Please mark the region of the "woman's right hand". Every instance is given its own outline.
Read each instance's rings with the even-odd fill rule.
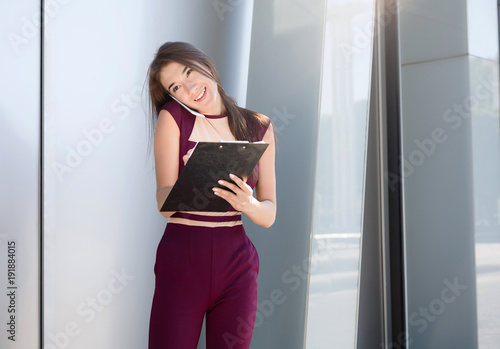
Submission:
[[[186,165],[194,149],[195,148],[192,148],[187,151],[187,152],[183,157],[184,165]]]

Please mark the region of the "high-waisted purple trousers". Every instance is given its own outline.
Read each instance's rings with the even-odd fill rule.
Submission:
[[[257,306],[257,278],[259,266],[259,259],[256,249],[247,236],[242,225],[212,228],[168,223],[163,236],[158,246],[154,270],[156,278],[150,321],[149,342],[149,349],[195,349],[199,340],[203,319],[206,314],[206,349],[236,349],[249,348],[255,321]]]

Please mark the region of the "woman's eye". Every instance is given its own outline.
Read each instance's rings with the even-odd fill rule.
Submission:
[[[178,90],[179,86],[175,86],[172,91],[175,92]]]
[[[187,74],[188,77],[192,71],[192,69],[189,69],[186,74]]]

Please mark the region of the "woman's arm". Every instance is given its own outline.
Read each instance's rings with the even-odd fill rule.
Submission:
[[[179,156],[180,132],[176,122],[170,113],[165,110],[161,110],[159,114],[154,136],[154,145],[155,165],[157,188],[156,198],[157,198],[158,209],[162,215],[169,218],[174,212],[161,212],[161,208],[177,179],[179,167]]]
[[[258,181],[256,185],[256,197],[252,197],[252,189],[243,181],[236,176],[231,177],[237,185],[223,181],[221,184],[227,187],[237,194],[233,194],[230,191],[214,188],[214,193],[223,198],[231,204],[234,209],[245,213],[253,222],[264,227],[268,228],[274,223],[276,215],[276,206],[277,202],[276,197],[275,160],[275,148],[274,133],[272,129],[272,125],[270,125],[264,136],[263,141],[270,144],[259,161],[259,168]]]

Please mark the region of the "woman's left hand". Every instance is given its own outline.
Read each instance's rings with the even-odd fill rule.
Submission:
[[[239,211],[244,212],[249,209],[256,200],[253,196],[253,191],[251,187],[236,175],[230,174],[230,178],[236,183],[234,184],[224,180],[218,180],[219,184],[224,186],[233,191],[234,194],[227,190],[215,187],[213,188],[214,194],[226,200],[235,210]]]

